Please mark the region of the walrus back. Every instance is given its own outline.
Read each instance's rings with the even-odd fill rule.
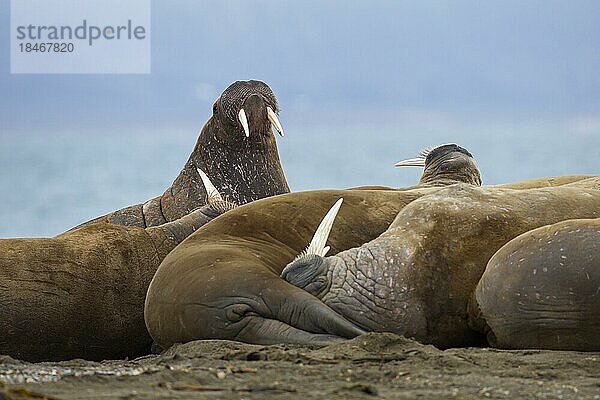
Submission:
[[[0,239],[0,279],[2,286],[0,293],[0,353],[31,361],[57,360],[83,357],[89,359],[100,359],[122,357],[127,352],[132,356],[140,355],[147,351],[150,344],[141,312],[145,291],[155,270],[149,267],[149,260],[156,258],[156,252],[145,231],[107,224],[98,224],[73,231],[56,238],[26,239]],[[138,332],[137,343],[131,344],[132,332]],[[139,299],[140,304],[131,304],[130,299]]]

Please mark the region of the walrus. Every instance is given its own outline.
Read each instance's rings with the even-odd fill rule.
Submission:
[[[431,185],[404,190],[330,190],[293,193],[262,200],[236,208],[201,228],[182,243],[163,261],[149,287],[145,305],[145,320],[151,336],[163,348],[175,343],[201,339],[228,339],[256,343],[275,343],[280,342],[324,344],[361,333],[363,329],[342,316],[343,311],[337,312],[314,296],[280,278],[281,270],[304,250],[317,225],[330,206],[340,198],[344,197],[344,204],[329,237],[328,246],[318,250],[322,253],[329,247],[334,254],[369,242],[385,232],[403,208],[420,197],[442,190],[432,179]],[[473,158],[463,152],[448,148],[446,152],[440,152],[438,156],[447,157],[449,164],[464,167],[465,163],[457,163],[454,157]],[[435,158],[435,163],[425,166],[424,175],[432,172],[428,167],[441,165],[440,159]],[[588,176],[557,179],[566,183],[577,181]],[[480,178],[478,170],[466,180],[476,183]],[[544,178],[528,182],[534,187],[548,181]]]
[[[492,255],[510,240],[529,230],[568,219],[600,217],[600,192],[597,188],[598,178],[589,180],[558,187],[519,190],[458,184],[417,199],[403,208],[384,234],[372,241],[329,257],[313,254],[303,255],[287,266],[282,273],[283,278],[319,298],[322,302],[360,328],[369,331],[388,331],[404,335],[443,348],[481,344],[480,334],[468,326],[468,303]],[[504,282],[510,280],[505,269],[494,274],[493,282],[487,286],[495,295],[480,294],[477,299],[485,302],[489,310],[510,310],[501,303],[503,296],[517,286],[505,289]],[[499,325],[499,317],[490,317]]]
[[[310,234],[309,228],[336,197],[343,194],[346,199],[346,210],[341,217],[347,222],[330,243],[335,252],[359,245],[383,232],[403,206],[450,180],[452,168],[457,171],[456,178],[476,182],[481,182],[479,172],[470,153],[457,145],[444,145],[421,153],[419,162],[413,160],[405,165],[420,165],[424,167],[422,186],[409,190],[386,191],[363,188],[359,190],[306,192],[290,196],[286,195],[240,207],[222,216],[200,234],[187,239],[160,266],[149,287],[145,305],[145,317],[149,332],[159,346],[166,347],[176,342],[211,338],[232,339],[255,343],[291,342],[325,344],[343,337],[352,337],[363,332],[312,296],[278,278],[282,267],[300,251],[304,241]],[[352,218],[358,213],[365,218]]]
[[[495,347],[514,349],[532,348],[557,350],[600,351],[600,219],[573,219],[535,229],[518,236],[501,247],[488,262],[486,269],[478,283],[472,301],[472,326],[486,334],[489,343]]]
[[[202,339],[227,339],[263,344],[283,342],[325,344],[357,335],[373,327],[354,315],[354,311],[369,317],[373,310],[349,309],[349,305],[329,304],[311,292],[295,286],[280,277],[285,266],[302,254],[301,260],[339,258],[343,251],[357,253],[357,248],[401,227],[391,223],[419,213],[425,214],[428,208],[443,210],[452,204],[443,202],[448,197],[459,199],[449,210],[465,206],[463,214],[468,215],[468,202],[500,201],[511,193],[520,193],[509,186],[482,188],[466,183],[457,182],[447,187],[426,186],[405,190],[328,190],[287,194],[257,201],[232,210],[202,227],[177,247],[161,264],[149,287],[145,305],[145,320],[149,333],[159,345],[166,347],[174,343]],[[481,335],[467,328],[461,334],[460,330],[466,323],[466,301],[469,290],[463,289],[464,294],[449,305],[439,305],[443,310],[458,309],[459,323],[449,321],[445,328],[457,333],[456,339],[441,335],[447,345],[481,340]],[[308,247],[316,254],[308,254],[305,250],[315,228],[331,205],[341,198],[345,199],[327,242]],[[541,202],[555,206],[571,194],[589,190],[589,202],[600,202],[600,192],[581,188],[549,188],[523,190],[525,198],[544,194],[551,199]],[[537,187],[549,182],[567,184],[584,180],[589,176],[544,178],[514,185]],[[480,268],[475,265],[465,278],[465,285],[473,289],[485,263]],[[424,217],[418,219],[424,226],[443,225],[442,214],[427,213],[428,223]],[[498,225],[517,220],[523,213],[496,216]],[[584,214],[587,204],[572,203],[578,211],[565,210],[565,215]],[[311,281],[317,286],[328,282],[329,276],[320,274]],[[460,235],[453,229],[447,243],[455,243]],[[323,258],[327,249],[337,256]],[[498,240],[497,248],[507,242],[508,238]],[[544,205],[530,204],[536,212]],[[430,297],[445,297],[441,290]],[[461,295],[460,281],[454,291]],[[295,276],[288,267],[288,278]],[[519,234],[509,231],[499,235]],[[368,250],[360,254],[369,258]],[[459,218],[448,213],[448,217]]]
[[[51,238],[17,239],[0,239],[0,353],[28,361],[53,361],[80,358],[95,360],[141,356],[150,352],[151,339],[146,330],[143,317],[143,304],[148,285],[162,259],[182,241],[199,227],[235,206],[218,195],[209,178],[201,171],[208,196],[207,204],[179,219],[157,226],[144,228],[111,224],[91,224]]]
[[[92,223],[105,222],[128,226],[146,227],[155,226],[181,218],[197,208],[205,205],[206,193],[197,172],[198,167],[208,175],[223,197],[236,204],[244,204],[261,198],[290,192],[280,161],[275,138],[272,132],[272,126],[283,136],[284,132],[278,117],[279,107],[275,96],[267,84],[260,81],[250,80],[233,82],[213,104],[213,113],[200,132],[195,148],[179,175],[172,184],[162,195],[142,203],[121,209],[78,226]]]

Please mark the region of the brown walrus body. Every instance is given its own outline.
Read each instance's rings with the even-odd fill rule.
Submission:
[[[243,203],[289,191],[280,163],[271,124],[281,132],[281,127],[275,114],[278,110],[275,98],[266,84],[256,81],[233,83],[215,103],[212,116],[203,129],[195,149],[182,172],[165,194],[142,205],[133,206],[96,219],[53,238],[0,240],[0,353],[32,361],[78,358],[97,359],[139,356],[149,351],[151,340],[145,328],[143,317],[144,299],[149,282],[163,258],[196,229],[231,207],[231,202]],[[210,204],[208,199],[213,197],[214,186],[226,197]],[[204,184],[198,168],[204,168],[212,183]]]
[[[342,251],[376,237],[385,230],[403,206],[421,196],[424,192],[342,190],[293,193],[261,200],[232,210],[203,227],[179,246],[164,260],[150,284],[145,307],[146,324],[154,340],[164,348],[174,343],[200,339],[220,338],[257,343],[296,342],[326,343],[338,337],[351,337],[361,332],[308,293],[279,278],[282,268],[303,250],[323,215],[335,200],[343,196],[347,207],[340,213],[329,242],[333,252]]]
[[[98,224],[83,227],[52,238],[0,240],[0,353],[31,361],[60,360],[79,358],[95,360],[140,356],[148,353],[151,343],[143,321],[143,302],[148,285],[162,259],[182,240],[219,213],[206,206],[180,219],[157,227],[146,228],[128,227],[111,224]]]
[[[269,107],[274,114],[279,111],[275,95],[265,83],[258,81],[237,81],[228,87],[217,100],[213,107],[213,114],[202,128],[194,150],[179,175],[163,194],[144,203],[130,206],[90,221],[85,224],[103,221],[121,225],[144,227],[154,226],[178,219],[205,204],[206,193],[197,171],[198,167],[206,173],[224,198],[237,204],[243,204],[265,197],[290,192],[280,161],[275,138],[271,130],[273,115],[268,113]],[[249,131],[247,136],[238,117],[239,110],[245,110]]]
[[[449,187],[414,201],[402,209],[387,231],[371,242],[329,257],[314,257],[309,260],[298,260],[283,272],[285,279],[305,289],[362,329],[373,331],[391,331],[442,347],[474,345],[480,343],[480,336],[468,326],[468,302],[489,260],[498,249],[518,235],[541,226],[573,218],[600,218],[600,191],[583,187],[560,187],[519,190],[459,185]]]
[[[149,288],[145,308],[146,324],[153,338],[162,346],[198,339],[220,338],[259,343],[287,342],[324,343],[355,335],[373,327],[366,324],[365,319],[387,318],[384,308],[369,308],[351,298],[358,294],[374,297],[384,304],[386,300],[385,276],[378,280],[378,286],[344,284],[344,280],[353,277],[364,282],[375,276],[368,269],[336,271],[327,268],[311,280],[303,291],[278,277],[284,267],[306,247],[316,226],[328,208],[339,198],[345,199],[328,240],[334,258],[353,253],[348,259],[357,265],[385,268],[387,263],[400,266],[404,256],[425,262],[420,270],[415,263],[414,273],[424,272],[428,277],[440,273],[428,283],[422,278],[416,279],[420,288],[418,300],[429,307],[413,311],[410,321],[425,321],[430,313],[433,326],[443,329],[437,337],[429,330],[424,331],[430,341],[441,345],[464,344],[481,340],[480,335],[466,326],[467,301],[492,253],[513,237],[533,226],[572,215],[594,215],[600,202],[600,192],[584,187],[562,187],[521,190],[502,188],[481,188],[460,184],[445,188],[434,187],[391,191],[379,190],[320,191],[288,194],[258,201],[233,210],[206,225],[185,241],[166,258],[159,268]],[[398,250],[368,247],[386,235],[406,230],[401,221],[416,229],[405,245],[397,238]],[[330,302],[324,301],[320,289],[334,287],[331,279],[336,279],[348,298]],[[394,330],[410,334],[400,319]],[[563,183],[576,182],[586,177],[561,178]],[[547,179],[529,181],[529,186],[538,187]],[[520,193],[512,206],[504,201]],[[482,242],[477,241],[478,235],[493,235]],[[483,206],[485,210],[477,212],[475,204]],[[537,213],[538,217],[531,220],[526,215]],[[449,261],[432,264],[451,256]],[[484,213],[489,211],[491,220],[485,218]],[[439,265],[439,271],[428,267]],[[450,318],[439,318],[445,312]],[[467,221],[467,229],[459,227]],[[428,239],[421,246],[419,239]]]
[[[233,339],[256,343],[295,342],[325,343],[344,337],[351,337],[363,332],[311,295],[282,280],[279,276],[283,267],[301,251],[312,227],[316,225],[326,209],[335,201],[335,196],[343,195],[346,199],[345,211],[341,215],[340,230],[335,231],[330,243],[334,250],[339,251],[361,244],[376,237],[384,231],[402,207],[424,194],[435,191],[438,181],[448,181],[452,171],[459,171],[464,179],[475,184],[481,183],[479,172],[470,153],[457,145],[446,145],[433,149],[417,161],[425,168],[421,183],[434,187],[405,190],[369,190],[362,188],[355,190],[310,192],[279,196],[250,204],[231,211],[217,220],[209,227],[180,245],[173,254],[165,259],[151,283],[145,303],[146,324],[153,338],[162,346],[168,346],[176,342],[212,338]]]
[[[479,320],[473,324],[486,333],[489,343],[496,347],[507,348],[535,348],[561,350],[600,351],[600,219],[574,219],[539,228],[520,235],[503,246],[490,260],[474,294],[474,303]]]

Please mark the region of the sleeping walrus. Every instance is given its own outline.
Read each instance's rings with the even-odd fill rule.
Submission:
[[[511,240],[492,256],[477,286],[471,303],[472,326],[486,334],[489,343],[495,347],[508,348],[536,348],[560,350],[600,351],[600,218],[568,220],[529,231]]]
[[[600,218],[600,191],[594,188],[594,179],[560,187],[515,190],[458,184],[419,198],[402,209],[384,234],[372,241],[329,257],[318,254],[309,254],[298,258],[284,269],[282,275],[287,281],[308,291],[332,309],[361,328],[370,331],[390,331],[441,347],[466,346],[478,344],[481,339],[480,334],[469,327],[468,303],[490,259],[498,249],[517,236],[535,228],[573,218]],[[511,274],[502,269],[493,276],[486,292],[498,293],[491,299],[485,291],[478,292],[478,300],[483,301],[487,310],[509,310],[502,302],[503,294],[513,291],[511,284],[506,287],[505,282],[512,282],[512,275],[519,282],[525,281],[517,273]],[[488,312],[489,317],[500,330],[498,319]]]
[[[185,241],[163,261],[149,287],[145,308],[146,323],[152,337],[162,346],[198,339],[230,339],[256,343],[292,342],[325,344],[370,330],[390,330],[443,346],[473,344],[482,342],[482,335],[467,326],[467,302],[489,258],[499,247],[523,231],[562,218],[590,216],[599,213],[600,193],[585,183],[569,185],[590,176],[546,178],[492,187],[479,187],[480,176],[472,155],[458,146],[449,145],[403,164],[426,166],[419,186],[398,190],[331,190],[288,194],[258,201],[235,209],[206,225]],[[319,228],[307,248],[312,232],[319,223]],[[336,202],[322,222],[321,217]],[[329,249],[335,256],[324,257]],[[339,215],[333,225],[333,218],[339,209]]]
[[[444,198],[459,198],[464,203],[479,196],[498,196],[519,191],[506,187],[478,188],[479,174],[469,153],[450,146],[436,157],[422,157],[429,184],[402,190],[332,190],[288,194],[258,201],[235,209],[206,225],[185,241],[163,261],[149,287],[145,308],[146,323],[152,337],[162,346],[198,339],[229,339],[257,343],[291,342],[324,344],[374,329],[377,322],[388,318],[380,305],[372,309],[353,296],[373,297],[385,305],[385,280],[380,281],[383,288],[369,286],[369,270],[377,261],[383,267],[388,263],[389,273],[394,274],[395,262],[402,263],[402,253],[389,253],[382,259],[383,249],[371,254],[365,246],[394,231],[390,225],[401,216],[426,214],[431,200],[434,209],[441,209]],[[325,253],[328,248],[334,254],[346,251],[357,261],[364,260],[364,266],[357,263],[357,279],[365,279],[365,286],[348,286],[344,279],[353,278],[350,270],[346,276],[319,273],[307,280],[302,280],[302,271],[321,271]],[[304,251],[315,229],[330,206],[341,198],[345,199],[327,242],[328,246],[316,236],[308,251]],[[582,180],[588,176],[535,179],[515,186],[536,188]],[[338,279],[343,291],[334,292],[340,297],[346,289],[347,298],[329,303],[319,296],[327,294],[332,285],[331,279]],[[481,340],[481,334],[467,329],[453,339],[444,337],[448,344],[453,340],[463,343]],[[424,217],[414,221],[423,225],[420,229],[432,229],[434,225],[445,226],[442,214],[425,216],[434,220],[428,224]],[[457,291],[463,296],[450,304],[439,304],[440,307],[461,309],[470,293]],[[279,277],[285,266],[296,259],[301,252],[303,256],[287,268],[283,276],[300,288]],[[460,329],[465,322],[465,312],[460,311],[462,320],[447,327]],[[447,232],[449,243],[453,243],[460,228]],[[437,245],[434,240],[442,241],[442,237],[433,235],[429,246]],[[463,204],[449,204],[450,209],[460,210]],[[402,332],[405,327],[401,322],[394,330]],[[330,220],[324,224],[324,229],[331,228]],[[417,314],[413,318],[421,319],[427,315]],[[435,171],[439,172],[440,181],[435,180]],[[473,276],[483,272],[471,269]],[[464,208],[465,215],[473,209]],[[448,224],[447,230],[457,225]]]

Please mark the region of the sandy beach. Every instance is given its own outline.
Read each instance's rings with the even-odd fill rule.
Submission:
[[[441,398],[472,399],[478,398],[579,399],[600,399],[600,353],[529,350],[510,351],[487,348],[468,348],[441,350],[392,334],[367,334],[345,342],[321,348],[281,345],[261,346],[228,341],[198,341],[176,345],[159,355],[151,355],[133,360],[118,360],[98,362],[75,360],[53,363],[27,363],[4,356],[0,358],[0,381],[4,382],[2,399],[137,399],[262,398],[309,399],[382,398],[386,399]]]

